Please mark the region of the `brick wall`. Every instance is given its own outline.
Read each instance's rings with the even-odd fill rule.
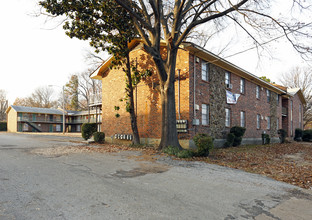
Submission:
[[[260,92],[260,98],[256,99],[256,84],[245,79],[245,90],[244,94],[240,94],[240,83],[241,77],[231,72],[230,79],[232,85],[232,89],[227,89],[231,92],[240,95],[236,104],[226,104],[225,93],[225,84],[220,86],[221,93],[225,94],[219,98],[220,102],[224,101],[224,105],[215,110],[224,115],[218,122],[221,123],[225,123],[225,112],[224,107],[231,109],[231,119],[230,126],[228,128],[220,126],[219,130],[219,134],[213,134],[217,138],[224,138],[226,133],[229,132],[230,127],[240,126],[240,112],[244,110],[246,117],[246,132],[244,136],[246,138],[261,138],[262,132],[271,133],[274,128],[274,136],[278,136],[276,134],[277,127],[276,122],[271,120],[271,129],[267,129],[267,118],[271,116],[273,120],[279,119],[279,127],[280,129],[282,124],[281,115],[281,96],[279,99],[278,104],[275,98],[276,94],[272,92],[271,102],[267,102],[266,88],[261,87]],[[192,137],[196,133],[205,133],[212,134],[211,125],[202,125],[201,112],[201,108],[202,104],[211,104],[216,95],[212,91],[212,81],[208,82],[201,79],[201,64],[204,60],[195,58],[196,84],[195,95],[196,93],[195,100],[196,104],[200,106],[199,111],[195,111],[195,116],[193,110],[193,104],[194,100],[193,95],[193,88],[194,84],[193,77],[193,70],[194,56],[190,55],[190,118],[196,118],[200,120],[200,126],[191,126],[190,133]],[[217,77],[225,81],[225,70],[212,64],[211,63],[210,74],[218,74]],[[258,130],[256,126],[257,119],[257,114],[261,114],[261,126]],[[272,104],[276,105],[275,109],[276,113],[275,117],[272,116]],[[210,118],[212,113],[214,117],[209,120],[213,123],[216,116],[214,112],[210,112]]]
[[[267,88],[260,86],[260,98],[256,99],[256,88],[257,84],[249,80],[245,79],[245,90],[244,94],[240,94],[240,84],[241,77],[232,72],[230,80],[232,85],[231,92],[240,95],[236,104],[230,105],[226,103],[225,70],[213,64],[210,64],[210,74],[211,80],[206,81],[201,78],[201,67],[203,60],[184,50],[179,50],[176,71],[180,70],[180,80],[176,77],[175,89],[176,93],[177,120],[179,118],[178,109],[179,109],[178,100],[178,86],[180,83],[180,118],[188,121],[188,133],[179,133],[179,139],[190,139],[197,133],[207,133],[212,135],[217,138],[225,138],[231,126],[240,126],[240,112],[244,110],[246,117],[246,132],[244,138],[261,138],[261,134],[265,132],[275,137],[277,136],[277,129],[282,127],[282,98],[276,99],[277,94],[271,91],[271,95],[270,102],[267,102]],[[139,133],[141,138],[160,138],[161,130],[161,116],[160,95],[158,91],[159,82],[152,59],[141,48],[137,48],[130,53],[133,64],[138,63],[138,68],[142,70],[147,69],[153,69],[153,76],[140,83],[134,93],[135,101],[137,108],[137,117]],[[129,114],[125,109],[125,101],[119,101],[125,98],[125,75],[121,70],[113,69],[102,80],[102,105],[103,118],[102,129],[106,134],[107,137],[117,134],[132,134]],[[211,125],[202,125],[202,104],[206,104],[211,105],[210,118]],[[230,127],[225,128],[225,108],[231,109],[231,116]],[[258,114],[261,115],[260,130],[256,127]],[[192,125],[193,119],[199,119],[199,126]],[[268,117],[272,118],[271,119],[270,129],[267,129]],[[194,94],[195,96],[195,104],[199,106],[199,110],[194,110]],[[121,107],[118,111],[114,110],[114,106]],[[121,116],[118,118],[114,117],[117,112]],[[195,91],[194,88],[194,69],[195,71]]]
[[[138,63],[138,69],[142,70],[149,69],[153,70],[153,75],[147,79],[140,82],[134,92],[135,104],[137,107],[137,120],[139,132],[141,138],[160,138],[161,132],[161,107],[159,89],[159,82],[153,62],[150,56],[141,49],[137,49],[132,51],[130,55],[133,64]],[[102,79],[102,130],[106,135],[107,137],[112,136],[115,134],[132,134],[130,122],[130,115],[125,109],[125,73],[117,69],[112,69],[107,76]],[[189,67],[188,52],[184,50],[179,50],[177,61],[177,70],[175,86],[176,98],[177,119],[179,118],[178,109],[178,87],[180,83],[180,118],[183,119],[189,120],[189,89],[189,83],[188,79],[189,75]],[[179,134],[179,138],[189,138],[189,134]],[[114,110],[114,106],[118,106],[121,108],[118,111]],[[180,70],[180,80],[178,80],[178,70]],[[115,114],[119,113],[120,117],[116,118]]]

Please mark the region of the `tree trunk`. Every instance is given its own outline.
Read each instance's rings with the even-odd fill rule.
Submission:
[[[175,74],[176,60],[178,49],[176,48],[168,48],[167,55],[169,60],[166,64],[155,57],[154,56],[154,60],[160,81],[161,104],[162,110],[161,117],[162,115],[161,134],[161,141],[159,147],[160,150],[165,148],[169,146],[173,146],[177,147],[181,149],[178,139],[177,129],[176,124],[176,117],[175,94]]]
[[[180,144],[179,144],[176,125],[176,117],[175,96],[175,91],[174,82],[170,82],[169,84],[165,84],[164,86],[161,86],[161,102],[162,110],[161,117],[162,115],[161,136],[161,141],[159,147],[160,150],[165,148],[169,146],[175,146],[179,148],[181,148]]]
[[[133,88],[131,74],[130,58],[129,53],[127,53],[126,60],[126,72],[128,80],[129,86],[127,93],[129,100],[129,109],[131,124],[131,126],[133,134],[133,138],[132,143],[136,145],[140,144],[140,139],[137,124],[137,118],[135,112],[134,101]]]

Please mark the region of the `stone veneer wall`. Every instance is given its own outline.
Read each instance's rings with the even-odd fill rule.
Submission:
[[[277,135],[277,94],[275,92],[271,92],[270,105],[270,114],[271,120],[270,127],[271,125],[270,132],[270,136],[272,137],[276,137]]]
[[[225,130],[225,112],[226,96],[225,79],[224,81],[225,72],[224,70],[214,65],[210,64],[210,119],[210,135],[215,138],[224,138],[223,134]]]

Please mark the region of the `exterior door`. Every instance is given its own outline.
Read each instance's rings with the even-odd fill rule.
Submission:
[[[21,132],[23,131],[23,125],[24,124],[20,123],[18,125],[18,131]]]
[[[49,126],[49,132],[53,132],[53,125],[51,123]]]

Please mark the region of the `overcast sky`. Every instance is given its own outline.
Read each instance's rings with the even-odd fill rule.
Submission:
[[[64,31],[61,26],[52,30],[47,30],[54,25],[44,23],[46,19],[44,16],[37,17],[31,16],[34,12],[38,12],[39,8],[37,4],[38,0],[9,0],[1,2],[0,15],[1,26],[0,43],[1,64],[0,67],[0,89],[5,89],[10,104],[13,104],[16,97],[24,97],[28,96],[38,87],[53,84],[61,87],[68,81],[69,75],[85,70],[87,66],[84,60],[84,51],[89,49],[89,43],[75,39],[71,39],[65,35]],[[252,73],[258,76],[266,76],[277,82],[281,73],[288,71],[292,66],[305,64],[295,53],[289,44],[283,43],[286,40],[280,39],[278,44],[274,43],[268,46],[272,49],[273,58],[266,55],[259,60],[257,54],[254,50],[227,58],[227,60]],[[251,45],[245,45],[245,47],[238,46],[234,47],[226,54],[232,54],[240,51],[244,48],[247,48]],[[56,87],[56,91],[61,90]]]

